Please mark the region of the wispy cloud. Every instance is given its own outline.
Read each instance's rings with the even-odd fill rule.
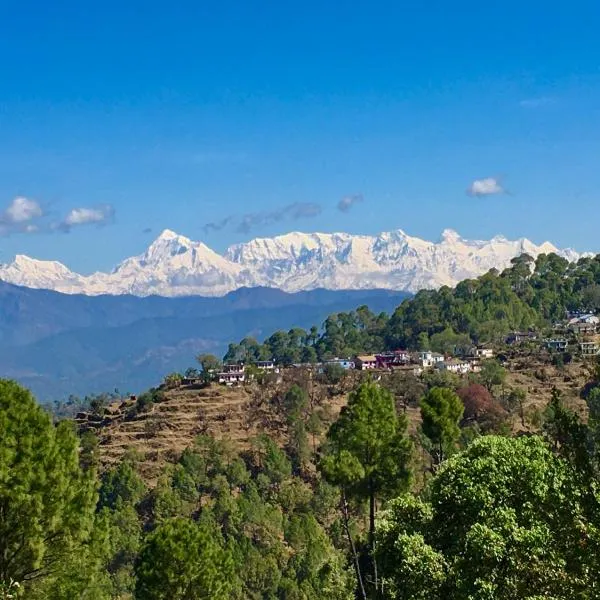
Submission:
[[[206,233],[208,233],[222,230],[231,224],[235,221],[235,216],[228,216],[218,221],[205,224],[202,229]]]
[[[530,109],[540,108],[541,107],[551,105],[556,103],[557,99],[552,97],[546,96],[538,97],[524,99],[519,102],[519,106],[523,108]]]
[[[507,194],[507,190],[503,187],[498,178],[492,177],[486,177],[488,178],[476,179],[470,184],[466,191],[467,195],[478,197],[483,197],[492,195]]]
[[[207,233],[219,231],[228,227],[234,227],[236,232],[244,233],[248,233],[256,229],[267,226],[274,223],[285,221],[294,221],[309,218],[313,218],[321,214],[322,210],[321,206],[315,203],[307,203],[297,202],[273,210],[248,213],[239,216],[233,215],[228,216],[220,220],[208,223],[203,226],[203,231]]]
[[[320,205],[313,203],[304,203],[296,202],[276,210],[244,214],[236,229],[239,232],[247,233],[259,227],[263,227],[278,222],[289,220],[294,221],[305,218],[313,218],[319,215],[322,210]]]
[[[339,201],[337,205],[337,209],[342,212],[347,213],[357,204],[363,202],[364,198],[363,198],[362,194],[355,194],[353,195],[348,195],[344,197]]]

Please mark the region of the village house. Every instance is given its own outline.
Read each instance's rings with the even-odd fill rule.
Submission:
[[[590,321],[577,321],[569,324],[569,330],[576,334],[582,335],[595,333],[597,330],[597,323]]]
[[[597,356],[600,352],[600,347],[598,343],[594,341],[588,341],[586,342],[580,342],[579,346],[582,356],[586,357],[593,356]]]
[[[423,368],[427,368],[435,366],[438,363],[444,361],[444,357],[442,354],[436,353],[429,351],[420,351],[418,354],[418,358],[420,363]]]
[[[569,324],[577,322],[582,322],[595,323],[597,326],[600,322],[600,318],[594,314],[589,312],[573,312],[575,313],[570,313],[568,318]]]
[[[227,364],[223,365],[223,371],[218,373],[218,382],[227,385],[239,384],[245,382],[245,369],[243,363],[236,363],[234,364]]]
[[[550,338],[544,340],[545,345],[549,350],[560,351],[565,351],[568,346],[568,340],[564,338]]]
[[[471,364],[468,360],[454,359],[450,359],[443,361],[439,362],[435,365],[436,369],[453,373],[461,375],[471,372],[472,368]]]
[[[483,345],[479,345],[472,348],[471,350],[471,354],[474,358],[479,359],[485,360],[486,359],[490,359],[494,357],[494,352],[492,348]]]
[[[377,360],[375,355],[360,355],[355,358],[354,362],[356,369],[363,370],[375,369],[377,366]]]
[[[377,365],[377,368],[384,369],[389,369],[395,367],[406,365],[410,362],[410,355],[408,351],[404,350],[394,350],[396,351],[383,352],[375,355]]]
[[[336,364],[347,370],[355,368],[355,362],[348,358],[344,359],[340,358],[335,358],[325,362],[325,365],[329,365]]]
[[[256,363],[256,367],[263,370],[270,371],[275,370],[275,364],[273,360],[263,360],[261,361],[257,361]]]
[[[528,341],[532,341],[537,339],[537,334],[534,332],[523,332],[516,331],[509,333],[505,341],[509,345],[517,345]]]

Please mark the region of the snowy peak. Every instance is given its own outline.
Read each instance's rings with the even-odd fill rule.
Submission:
[[[502,269],[508,266],[512,258],[523,253],[533,256],[555,252],[573,261],[582,256],[573,250],[559,250],[549,242],[538,245],[524,238],[514,241],[507,240],[504,236],[496,236],[490,240],[467,240],[451,229],[444,229],[437,243],[410,236],[400,229],[371,236],[342,233],[310,233],[292,232],[271,238],[257,238],[245,243],[233,245],[221,255],[201,242],[197,242],[166,228],[142,254],[124,260],[111,273],[97,273],[85,276],[73,272],[59,262],[35,260],[19,254],[11,264],[0,266],[0,279],[14,284],[37,288],[46,288],[67,293],[156,295],[169,296],[198,295],[217,296],[242,287],[268,286],[292,292],[317,288],[339,289],[386,289],[412,291],[446,285],[453,286],[463,279],[478,276],[492,268]]]
[[[455,230],[451,229],[445,229],[442,233],[441,238],[441,243],[454,244],[461,241],[461,237]]]

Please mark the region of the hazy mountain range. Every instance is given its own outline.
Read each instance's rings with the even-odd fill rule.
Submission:
[[[229,342],[251,335],[261,339],[280,329],[320,325],[331,312],[353,309],[366,303],[375,311],[391,312],[407,294],[380,290],[368,291],[337,291],[317,290],[293,294],[266,288],[240,289],[223,297],[162,298],[158,297],[68,295],[50,291],[20,287],[0,282],[0,377],[14,378],[32,389],[40,400],[65,398],[70,394],[82,394],[114,390],[138,392],[158,383],[166,373],[194,366],[194,357],[200,352],[210,352],[222,356]]]
[[[229,247],[221,256],[201,242],[195,242],[170,230],[164,230],[142,255],[125,259],[109,273],[99,272],[87,276],[75,273],[59,262],[36,260],[19,254],[12,263],[0,266],[0,280],[18,285],[67,293],[91,295],[113,294],[176,296],[219,296],[243,287],[270,287],[292,292],[323,288],[332,290],[377,289],[412,291],[444,285],[454,285],[463,279],[480,275],[493,267],[501,269],[507,266],[512,258],[524,252],[533,255],[555,252],[575,261],[580,254],[570,249],[560,250],[548,242],[537,245],[524,238],[514,241],[498,236],[486,241],[465,240],[455,231],[445,230],[437,243],[410,236],[400,230],[372,236],[344,234],[292,233],[271,238],[259,238]]]

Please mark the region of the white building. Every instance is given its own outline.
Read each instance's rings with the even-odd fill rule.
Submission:
[[[494,353],[493,349],[485,346],[477,346],[473,347],[471,352],[473,357],[480,359],[490,359],[494,357]]]
[[[257,361],[256,363],[256,367],[263,370],[270,371],[275,370],[275,364],[273,360],[265,360],[263,361]]]
[[[245,382],[245,371],[243,363],[237,363],[235,364],[227,364],[223,366],[223,371],[218,373],[218,382],[227,385],[239,384]]]
[[[465,360],[451,359],[446,361],[440,362],[436,364],[436,368],[440,370],[444,370],[453,373],[461,375],[468,373],[472,371],[472,366],[470,362]]]
[[[439,363],[444,361],[444,357],[442,354],[436,353],[429,351],[420,351],[418,354],[419,362],[423,368],[427,368],[432,367]]]

